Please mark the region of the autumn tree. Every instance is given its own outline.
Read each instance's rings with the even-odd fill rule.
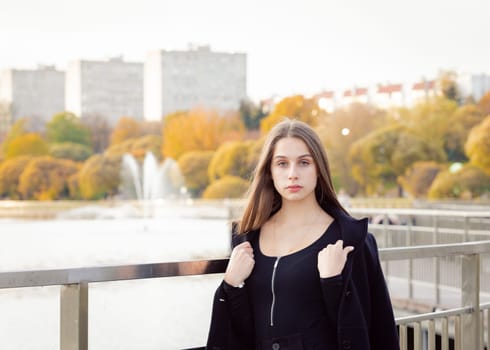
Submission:
[[[246,192],[249,186],[249,182],[239,177],[233,176],[226,176],[214,182],[207,187],[203,194],[203,198],[208,199],[240,198],[242,198]]]
[[[266,133],[276,124],[286,117],[300,120],[312,126],[316,126],[319,119],[321,119],[325,112],[319,108],[318,104],[314,98],[306,98],[301,95],[296,95],[285,98],[276,104],[272,112],[266,117],[260,121],[260,128],[262,133]]]
[[[115,156],[109,156],[97,154],[88,159],[80,170],[78,177],[78,183],[80,191],[80,195],[85,199],[99,199],[115,195],[117,192],[120,180],[121,162],[121,157]]]
[[[490,91],[488,91],[480,100],[478,104],[478,105],[482,112],[485,116],[490,115]]]
[[[490,175],[484,172],[481,168],[468,164],[456,172],[446,171],[440,172],[434,180],[428,192],[428,197],[433,199],[450,198],[460,198],[467,199],[476,198],[490,192]]]
[[[5,161],[0,164],[0,197],[6,196],[11,199],[20,199],[21,196],[18,190],[19,180],[20,176],[31,159],[30,157],[26,156],[20,156]]]
[[[110,138],[112,131],[111,127],[107,120],[104,116],[97,114],[91,114],[82,116],[81,121],[86,127],[90,133],[90,144],[92,148],[94,153],[103,153],[108,146],[110,142]]]
[[[351,146],[357,141],[371,132],[382,126],[389,124],[392,120],[386,114],[386,112],[367,104],[354,103],[344,108],[338,109],[321,119],[317,127],[315,128],[326,150],[334,183],[337,188],[344,188],[352,195],[357,194],[358,186],[351,173],[352,165],[348,156]]]
[[[458,106],[456,102],[442,97],[438,97],[417,105],[401,114],[400,123],[405,126],[427,143],[434,149],[438,148],[445,149],[446,143],[446,138],[449,133],[452,115],[458,110]]]
[[[34,156],[38,156],[47,155],[49,151],[48,145],[40,135],[36,133],[27,133],[29,134],[24,134],[10,141],[7,149],[6,150],[5,156],[7,159],[23,155]]]
[[[76,115],[70,112],[63,112],[55,115],[52,118],[46,125],[46,134],[47,140],[51,143],[59,143],[70,142],[90,146],[90,131],[80,120]]]
[[[469,158],[471,163],[472,164],[480,168],[486,172],[490,174],[490,114],[479,124],[474,127],[471,131],[468,137],[467,141],[465,145],[465,151]]]
[[[203,150],[216,150],[223,143],[227,141],[240,140],[244,134],[245,129],[242,122],[236,114],[223,115],[215,111],[199,109],[195,109],[188,112],[180,112],[167,116],[164,122],[163,131],[163,141],[162,152],[165,157],[170,157],[177,160],[182,155],[190,151]]]
[[[115,126],[110,138],[110,146],[115,145],[123,142],[133,138],[137,138],[143,136],[143,132],[141,122],[135,119],[128,117],[121,117]]]
[[[454,101],[458,103],[461,102],[461,93],[459,90],[457,83],[457,76],[456,72],[452,71],[441,71],[439,75],[438,80],[439,87],[444,97],[450,100]]]
[[[9,131],[6,135],[4,140],[1,146],[1,152],[4,156],[7,152],[7,150],[11,142],[18,137],[28,133],[30,132],[30,130],[28,126],[28,120],[25,118],[21,118],[16,121],[11,127]]]
[[[237,176],[246,180],[250,179],[252,170],[249,163],[249,142],[244,142],[237,141],[233,142],[229,142],[224,144],[217,149],[209,165],[208,172],[210,183],[220,178],[227,176]]]
[[[76,163],[70,160],[63,160],[55,159],[49,156],[33,158],[28,164],[22,173],[19,180],[19,191],[24,199],[51,200],[65,198],[69,195],[67,180],[70,176],[78,171],[79,167]]]
[[[92,151],[89,146],[70,142],[60,143],[52,144],[49,148],[49,153],[52,157],[62,159],[70,159],[79,162],[84,161],[92,155]]]
[[[446,166],[432,161],[423,161],[419,162],[415,162],[411,167],[406,170],[404,175],[398,177],[398,182],[406,192],[416,198],[425,197],[438,173],[445,170]]]
[[[470,130],[484,119],[484,115],[481,111],[481,109],[474,105],[464,105],[455,110],[454,113],[447,119],[447,131],[443,138],[444,138],[444,147],[448,160],[454,162],[463,162],[467,160],[464,150],[464,145],[468,137]]]
[[[433,160],[439,162],[445,160],[445,155],[442,149],[435,147],[424,140],[407,128],[401,125],[393,125],[375,131],[371,133],[354,143],[350,151],[349,157],[352,163],[352,174],[363,190],[368,194],[383,192],[391,187],[396,186],[396,181],[397,177],[405,173],[406,169],[410,167],[414,162],[425,160]]]
[[[184,154],[179,158],[178,163],[181,172],[185,180],[185,185],[193,197],[199,197],[209,184],[208,168],[214,153],[213,151],[192,151]]]
[[[117,156],[121,156],[127,153],[133,155],[135,158],[142,159],[144,158],[147,152],[151,152],[158,160],[162,160],[161,149],[162,142],[160,135],[146,135],[141,137],[129,139],[120,143],[116,143],[108,148],[105,153],[106,155]]]

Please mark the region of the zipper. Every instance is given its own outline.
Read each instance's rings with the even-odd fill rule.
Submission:
[[[276,271],[278,263],[280,259],[278,256],[274,264],[273,269],[271,280],[272,301],[271,305],[270,316],[270,326],[273,326],[274,324],[274,320],[273,315],[274,317],[275,296],[275,290],[274,286]]]

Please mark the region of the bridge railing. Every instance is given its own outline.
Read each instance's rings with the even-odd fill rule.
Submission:
[[[442,337],[443,349],[447,349],[449,334],[454,340],[456,349],[474,350],[482,348],[484,343],[489,344],[490,304],[480,304],[480,255],[490,253],[490,241],[469,242],[458,244],[432,245],[410,247],[380,248],[380,259],[384,261],[462,256],[461,283],[461,307],[427,314],[396,318],[400,329],[400,339],[402,350],[407,348],[407,327],[413,324],[415,349],[422,349],[422,339],[426,339],[428,349],[435,349],[435,334],[438,329]],[[60,302],[60,350],[88,350],[88,287],[89,283],[154,278],[224,273],[228,259],[218,259],[216,260],[206,260],[149,264],[44,270],[0,272],[0,289],[57,285],[61,285]],[[448,329],[450,322],[453,328]]]

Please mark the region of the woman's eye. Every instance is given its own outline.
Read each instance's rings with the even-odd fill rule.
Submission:
[[[306,166],[310,164],[310,162],[306,160],[302,160],[301,162],[300,160],[300,164],[304,166]]]
[[[287,165],[287,163],[283,161],[281,161],[276,164],[280,167],[283,167]]]

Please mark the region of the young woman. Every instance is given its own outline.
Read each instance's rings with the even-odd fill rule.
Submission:
[[[399,348],[392,307],[379,260],[375,238],[367,232],[367,219],[357,220],[351,217],[336,199],[326,155],[317,134],[305,123],[288,119],[276,125],[271,131],[265,143],[254,175],[245,209],[233,240],[233,248],[223,281],[216,291],[207,348],[216,350],[223,349],[295,349],[333,349],[391,350]]]

